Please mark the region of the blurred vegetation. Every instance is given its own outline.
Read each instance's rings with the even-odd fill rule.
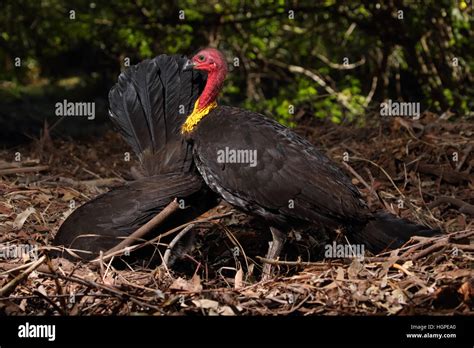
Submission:
[[[473,64],[474,42],[472,32],[472,3],[468,0],[448,0],[416,1],[400,0],[376,1],[367,0],[353,1],[326,0],[322,1],[211,0],[206,2],[195,0],[183,0],[174,2],[147,0],[84,1],[78,0],[3,0],[0,15],[0,103],[4,104],[16,99],[23,101],[26,96],[51,93],[62,101],[61,91],[78,88],[79,98],[99,97],[106,99],[108,89],[112,86],[127,57],[132,65],[161,53],[190,55],[205,46],[218,47],[224,51],[232,67],[225,89],[224,102],[271,114],[284,124],[294,124],[302,114],[331,119],[335,122],[354,119],[380,106],[380,102],[387,99],[421,102],[422,108],[437,112],[451,111],[459,117],[470,117],[473,109]],[[21,66],[15,67],[15,58],[21,58]]]

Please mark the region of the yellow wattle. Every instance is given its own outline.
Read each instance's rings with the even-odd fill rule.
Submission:
[[[194,108],[192,112],[187,118],[185,122],[182,126],[181,129],[181,133],[187,133],[191,132],[200,121],[203,117],[204,117],[211,111],[218,106],[216,101],[214,101],[205,107],[201,109],[198,109],[199,102],[199,98],[198,98],[195,103]]]

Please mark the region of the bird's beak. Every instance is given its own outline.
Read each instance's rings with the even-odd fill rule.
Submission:
[[[186,63],[184,65],[182,70],[184,71],[188,71],[193,69],[195,65],[194,61],[193,63],[189,58]]]

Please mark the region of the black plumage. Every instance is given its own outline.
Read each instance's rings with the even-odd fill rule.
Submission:
[[[183,199],[187,209],[181,209],[172,216],[162,225],[149,235],[154,236],[193,219],[217,204],[216,195],[209,190],[198,173],[193,163],[190,145],[180,135],[180,128],[193,106],[204,86],[206,77],[202,73],[194,71],[182,71],[187,59],[182,57],[161,55],[153,59],[144,61],[128,69],[119,76],[118,82],[109,93],[110,110],[109,114],[111,119],[140,160],[139,179],[101,195],[83,205],[74,211],[61,226],[52,244],[83,251],[75,251],[81,258],[89,260],[98,256],[100,251],[107,251],[148,221],[165,207],[175,198]],[[73,258],[69,253],[63,251],[62,256]]]
[[[263,217],[268,222],[273,238],[267,254],[268,259],[276,257],[281,253],[286,234],[292,229],[312,227],[331,230],[342,229],[351,240],[362,244],[375,254],[386,248],[399,247],[413,235],[432,235],[437,231],[400,219],[383,212],[373,212],[369,210],[357,189],[339,167],[305,139],[275,121],[254,112],[226,106],[217,106],[216,99],[222,87],[228,70],[226,61],[222,53],[213,48],[206,48],[197,53],[184,67],[208,73],[206,85],[199,99],[198,110],[191,113],[181,130],[183,135],[192,145],[194,160],[199,171],[209,187],[230,203],[248,212]],[[267,263],[264,268],[264,278],[270,275],[270,267]]]
[[[361,221],[361,215],[367,209],[358,191],[339,168],[305,139],[275,121],[253,112],[232,107],[220,106],[207,115],[190,135],[194,142],[194,152],[198,169],[210,187],[220,193],[229,203],[239,206],[249,211],[255,211],[267,219],[281,225],[294,226],[304,215],[304,220],[313,223],[322,223],[337,226],[336,221],[342,219],[356,223]],[[217,163],[216,154],[227,147],[228,149],[257,151],[257,165],[253,167],[245,163]]]
[[[186,172],[192,170],[192,162],[190,149],[180,136],[180,128],[187,116],[191,111],[205,84],[206,80],[205,74],[194,71],[183,71],[183,66],[187,61],[186,57],[161,55],[150,60],[146,60],[126,70],[118,77],[118,82],[110,91],[109,96],[110,110],[109,114],[111,119],[140,160],[145,176],[174,172]]]
[[[108,192],[98,196],[77,209],[64,221],[54,240],[54,245],[64,245],[71,249],[81,258],[85,260],[91,260],[99,256],[100,250],[104,252],[112,248],[147,222],[162,210],[174,199],[184,199],[185,208],[178,210],[153,231],[147,238],[158,235],[195,218],[216,204],[215,196],[206,186],[198,176],[188,173],[169,173],[145,178],[134,181],[113,189]],[[70,258],[74,258],[67,251],[63,251],[61,255]]]
[[[194,130],[186,136],[193,145],[194,156],[197,168],[210,188],[219,194],[228,202],[246,211],[260,216],[266,219],[270,226],[287,232],[292,228],[313,226],[332,229],[343,228],[353,241],[364,244],[371,252],[379,252],[387,248],[399,247],[414,234],[431,235],[434,231],[424,226],[414,224],[382,212],[373,213],[368,209],[359,192],[342,170],[308,141],[277,122],[254,112],[226,106],[219,106],[213,110],[199,122]],[[257,161],[255,167],[245,163],[220,163],[217,159],[218,153],[227,148],[231,150],[248,150],[257,152]]]

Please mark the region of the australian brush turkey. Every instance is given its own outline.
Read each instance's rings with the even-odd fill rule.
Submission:
[[[196,168],[209,188],[229,203],[249,213],[262,217],[269,225],[273,239],[266,257],[274,258],[279,255],[287,233],[292,229],[306,229],[313,226],[317,229],[343,229],[350,240],[364,245],[371,251],[376,253],[384,249],[398,247],[414,235],[432,235],[435,231],[427,227],[415,224],[382,211],[370,211],[357,189],[339,167],[305,139],[278,123],[257,113],[228,106],[218,106],[216,101],[227,74],[227,65],[223,56],[217,49],[208,48],[201,51],[191,59],[161,56],[133,67],[120,76],[118,85],[112,89],[110,97],[112,118],[118,126],[125,138],[142,160],[142,166],[154,173],[173,172],[190,174],[196,181]],[[122,198],[138,201],[144,200],[152,206],[154,196],[159,210],[171,197],[161,200],[159,189],[155,195],[142,196],[124,193]],[[205,185],[198,186],[193,190],[195,197],[203,197],[207,207],[215,203],[204,197]],[[253,161],[236,161],[236,153],[255,154]],[[129,214],[147,220],[143,212],[131,210]],[[111,206],[104,209],[104,215],[113,211]],[[186,75],[189,71],[197,74]],[[149,168],[162,168],[157,171]],[[100,224],[93,222],[94,227]]]

